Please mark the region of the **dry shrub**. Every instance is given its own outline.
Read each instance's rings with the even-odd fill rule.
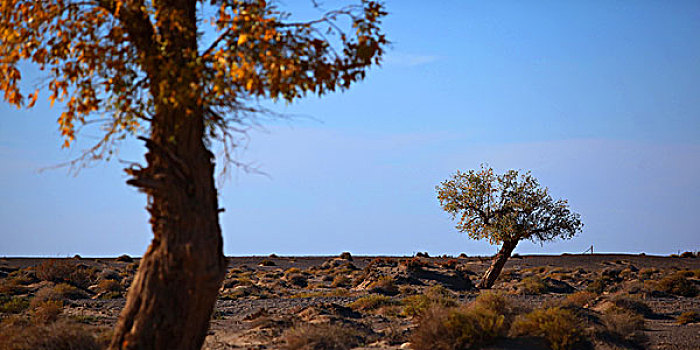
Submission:
[[[274,261],[267,259],[263,259],[259,264],[259,266],[263,266],[267,267],[276,266],[276,263]]]
[[[5,350],[97,350],[104,348],[105,344],[101,344],[95,336],[96,331],[94,328],[67,321],[61,321],[48,324],[29,324],[25,321],[3,322],[0,326],[0,349]]]
[[[606,290],[610,288],[615,283],[611,278],[607,277],[600,277],[595,280],[588,285],[585,290],[596,294],[601,294]]]
[[[22,312],[29,308],[29,302],[26,298],[22,297],[18,297],[16,296],[11,298],[0,294],[0,312],[5,313],[17,314]]]
[[[393,296],[399,293],[398,287],[394,284],[394,280],[388,276],[382,276],[382,277],[370,284],[368,288],[370,292]]]
[[[533,295],[537,295],[542,294],[547,292],[547,287],[544,281],[538,276],[529,276],[520,281],[520,282],[517,286],[517,294]]]
[[[346,260],[351,261],[353,260],[352,256],[350,252],[342,252],[339,257]]]
[[[387,296],[372,294],[360,298],[349,304],[352,309],[362,311],[368,311],[380,308],[381,307],[396,305],[398,303]]]
[[[439,306],[432,306],[422,313],[417,327],[411,335],[412,348],[418,350],[433,350],[474,349],[491,343],[506,332],[505,317],[487,308],[447,308]]]
[[[298,288],[303,288],[308,286],[308,280],[306,276],[302,274],[298,273],[293,273],[295,274],[289,274],[285,276],[285,279],[293,286],[300,287]]]
[[[36,304],[33,309],[31,313],[31,317],[33,322],[37,324],[45,324],[57,321],[59,317],[63,310],[63,302],[61,301],[48,300]]]
[[[83,288],[90,286],[95,279],[96,272],[95,270],[79,264],[75,261],[67,260],[51,259],[43,262],[35,267],[35,276],[41,280],[59,283],[66,283]]]
[[[363,339],[359,332],[353,329],[339,325],[327,324],[304,324],[293,328],[285,332],[283,336],[285,343],[284,349],[289,350],[347,350],[352,348],[361,344]]]
[[[700,313],[699,313],[695,311],[687,311],[679,315],[676,319],[676,323],[682,325],[688,324],[689,323],[693,323],[700,322]]]
[[[643,331],[645,322],[642,316],[631,311],[620,308],[614,307],[605,312],[600,318],[608,333],[615,338],[636,343],[641,343],[644,339]]]
[[[336,288],[340,287],[342,288],[350,286],[351,280],[351,279],[344,275],[340,274],[334,277],[330,286]]]
[[[120,292],[122,291],[122,287],[120,283],[116,280],[112,279],[104,279],[106,280],[101,280],[98,284],[98,289],[102,292]]]
[[[26,286],[22,285],[22,280],[15,278],[7,278],[0,280],[0,295],[18,295],[26,293],[28,289]]]
[[[457,303],[450,292],[444,287],[439,284],[428,289],[425,294],[415,295],[408,296],[401,301],[404,307],[402,313],[403,315],[413,317],[418,316],[427,309],[432,306],[453,307],[457,306]]]
[[[566,299],[562,302],[564,306],[571,306],[581,308],[589,306],[597,299],[598,295],[595,293],[588,291],[580,291],[567,295]]]
[[[556,307],[553,308],[537,309],[530,313],[517,318],[514,322],[511,328],[512,334],[516,336],[533,336],[543,338],[553,350],[559,350],[570,349],[586,340],[584,334],[580,327],[581,322],[571,310]]]
[[[631,296],[626,294],[616,294],[610,298],[610,301],[618,308],[640,315],[647,317],[651,316],[654,314],[652,309],[642,300],[640,298]]]
[[[681,274],[675,274],[664,278],[659,281],[656,286],[656,290],[663,292],[680,296],[691,297],[698,295],[698,290],[693,283]]]
[[[31,302],[33,308],[40,303],[46,301],[62,301],[68,299],[78,299],[83,298],[86,296],[84,292],[70,285],[62,283],[52,287],[48,286],[38,290],[35,295]]]

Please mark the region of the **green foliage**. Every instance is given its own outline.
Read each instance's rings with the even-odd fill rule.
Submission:
[[[470,170],[465,173],[459,171],[449,179],[436,186],[439,201],[443,209],[452,215],[453,219],[459,220],[456,227],[460,232],[465,232],[473,239],[487,239],[492,244],[499,244],[508,241],[517,241],[525,239],[542,242],[560,238],[567,239],[580,232],[583,225],[578,214],[571,211],[566,200],[555,200],[550,196],[547,188],[541,188],[537,180],[528,172],[521,174],[515,170],[510,170],[502,175],[496,175],[493,170],[482,165],[480,170]]]
[[[512,326],[511,331],[515,336],[534,336],[544,338],[553,350],[561,350],[570,349],[585,339],[583,332],[580,327],[581,322],[571,310],[555,307],[553,308],[537,309],[530,313],[516,319]]]

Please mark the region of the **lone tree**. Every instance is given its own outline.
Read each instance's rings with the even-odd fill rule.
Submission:
[[[541,188],[537,180],[528,172],[522,174],[512,169],[501,175],[495,175],[493,169],[482,166],[479,171],[471,170],[465,173],[459,171],[449,179],[436,186],[438,197],[442,208],[458,220],[456,227],[460,232],[465,232],[473,239],[488,239],[491,244],[501,244],[500,250],[494,257],[491,265],[484,275],[478,288],[491,288],[519,241],[526,239],[541,243],[559,238],[568,239],[581,231],[583,225],[578,214],[570,211],[567,200],[554,200],[549,194],[547,188]]]
[[[322,95],[332,91],[347,89],[351,84],[364,78],[368,68],[379,63],[387,43],[379,25],[386,14],[381,3],[369,0],[335,10],[324,10],[312,0],[319,13],[318,19],[292,22],[290,15],[265,0],[4,0],[0,2],[0,90],[12,106],[32,108],[40,91],[22,91],[20,67],[23,62],[35,63],[46,75],[44,82],[52,105],[56,99],[65,107],[57,123],[68,148],[83,125],[101,124],[103,137],[75,161],[74,165],[109,157],[121,139],[134,134],[147,146],[146,165],[134,164],[125,170],[132,177],[126,182],[147,194],[150,219],[154,236],[131,287],[111,343],[110,349],[200,349],[227,265],[223,254],[212,146],[220,147],[227,163],[240,134],[255,122],[256,113],[263,111],[258,101],[264,99],[293,101],[308,94]]]

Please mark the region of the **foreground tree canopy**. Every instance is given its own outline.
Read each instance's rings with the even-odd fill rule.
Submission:
[[[291,101],[309,94],[321,95],[343,89],[364,78],[369,67],[380,62],[387,42],[379,27],[385,11],[379,2],[363,0],[358,4],[334,10],[319,10],[319,18],[303,22],[295,21],[273,3],[262,0],[3,0],[0,4],[0,87],[6,101],[18,107],[32,108],[41,89],[26,91],[21,88],[21,62],[34,62],[45,74],[44,86],[52,105],[56,100],[65,107],[57,121],[66,147],[70,147],[82,125],[98,123],[103,135],[76,163],[110,157],[118,141],[135,134],[147,144],[146,165],[133,164],[127,171],[132,177],[128,183],[147,193],[154,238],[140,264],[139,271],[130,290],[110,348],[117,349],[200,349],[225,269],[216,188],[213,180],[214,156],[210,150],[214,141],[222,142],[225,160],[231,160],[229,151],[235,146],[237,133],[253,123],[256,113],[261,111],[256,102],[259,98]]]
[[[547,188],[542,188],[529,171],[522,174],[515,170],[510,170],[502,175],[496,175],[493,170],[482,165],[481,170],[470,170],[465,173],[459,171],[449,179],[436,186],[438,198],[443,209],[450,214],[457,222],[456,228],[473,239],[487,239],[489,243],[502,245],[489,268],[484,275],[479,288],[491,288],[519,241],[527,239],[541,243],[559,238],[569,239],[582,230],[583,225],[578,214],[571,211],[566,200],[555,200],[550,196]]]

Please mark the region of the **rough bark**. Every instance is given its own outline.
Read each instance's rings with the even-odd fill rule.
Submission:
[[[518,242],[517,239],[513,241],[505,241],[502,246],[498,253],[493,257],[492,263],[488,269],[485,273],[481,281],[477,287],[481,289],[487,289],[491,288],[500,274],[508,258],[510,257]]]
[[[177,86],[200,86],[189,52],[197,52],[196,34],[195,1],[184,0],[159,1],[158,5],[169,10],[177,9],[178,26],[169,25],[167,16],[162,22],[164,41],[169,43],[159,63],[145,67],[150,81],[151,92],[156,101],[149,138],[142,137],[148,149],[146,155],[147,167],[128,171],[135,177],[127,182],[148,194],[148,207],[154,237],[140,264],[137,274],[128,292],[126,305],[122,312],[109,349],[198,349],[202,346],[226,267],[221,232],[218,219],[218,207],[214,176],[214,157],[204,143],[205,130],[203,108],[196,103],[197,92],[191,95],[178,92],[178,104],[159,102],[172,91],[161,91],[161,86],[167,86],[171,89]]]

